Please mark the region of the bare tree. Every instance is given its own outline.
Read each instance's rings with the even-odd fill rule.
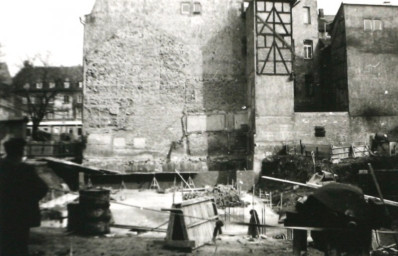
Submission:
[[[39,125],[48,113],[52,113],[54,110],[52,103],[54,102],[55,98],[59,91],[55,87],[51,89],[50,83],[55,83],[54,79],[61,74],[56,74],[57,69],[51,69],[46,63],[41,67],[34,66],[31,61],[24,61],[24,65],[23,67],[14,78],[13,82],[15,93],[26,99],[26,110],[32,122],[32,140],[44,140],[39,134]],[[40,87],[32,88],[32,84]],[[51,76],[49,75],[51,70]]]

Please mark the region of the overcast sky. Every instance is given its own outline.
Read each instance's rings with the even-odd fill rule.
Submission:
[[[95,0],[0,0],[0,43],[2,47],[0,50],[3,56],[0,56],[0,61],[8,63],[11,74],[13,75],[19,70],[23,61],[27,59],[34,59],[35,55],[39,55],[52,65],[61,65],[66,66],[82,64],[83,31],[83,27],[78,18],[91,12]],[[335,14],[342,1],[340,0],[318,0],[318,8],[323,8],[326,14]],[[351,0],[343,2],[378,3],[382,3],[384,0]],[[390,0],[391,3],[398,4],[398,0]]]

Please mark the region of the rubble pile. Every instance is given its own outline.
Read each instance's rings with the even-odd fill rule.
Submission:
[[[220,184],[213,188],[208,188],[204,191],[196,191],[184,194],[183,196],[183,200],[187,200],[195,198],[204,197],[208,196],[209,197],[213,197],[215,201],[217,208],[222,209],[226,207],[238,207],[245,206],[244,200],[241,200],[239,191],[235,187],[231,185],[222,185]]]

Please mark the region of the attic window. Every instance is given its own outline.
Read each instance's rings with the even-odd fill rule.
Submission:
[[[191,4],[188,2],[185,2],[181,3],[181,14],[186,15],[190,15],[191,8]]]
[[[382,25],[382,21],[378,19],[364,19],[364,31],[379,31],[383,30]]]
[[[199,2],[194,2],[193,7],[193,14],[201,14],[202,10],[201,3]]]

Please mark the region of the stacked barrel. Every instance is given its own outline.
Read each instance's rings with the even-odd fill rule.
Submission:
[[[101,189],[89,189],[80,191],[79,202],[78,204],[72,204],[68,205],[68,230],[73,231],[80,234],[87,235],[98,235],[105,234],[110,232],[111,212],[109,208],[110,204],[110,191]]]

